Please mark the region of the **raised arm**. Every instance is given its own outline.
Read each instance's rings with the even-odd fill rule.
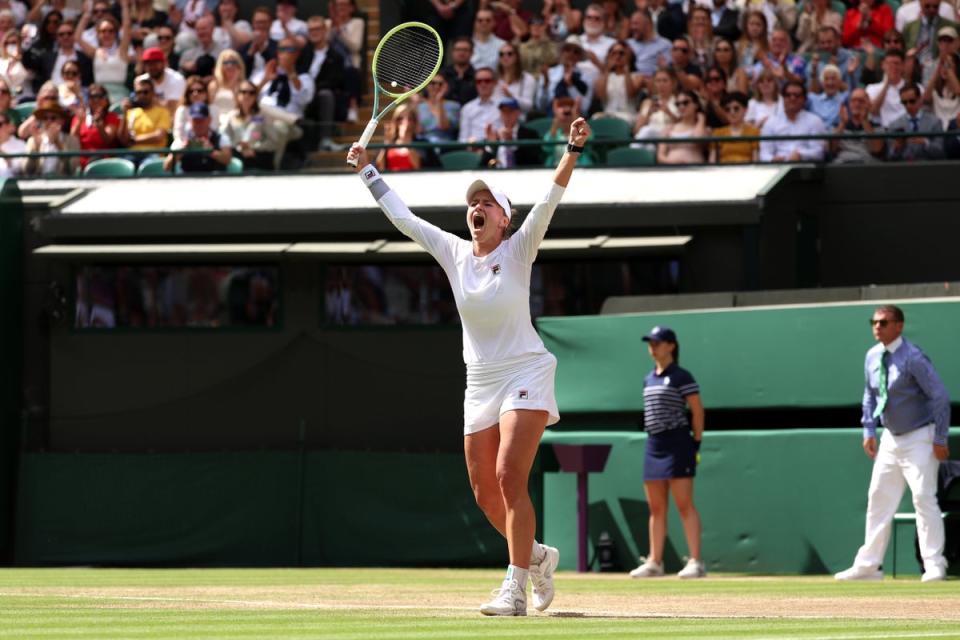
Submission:
[[[119,43],[118,54],[122,60],[129,62],[129,52],[132,39],[132,25],[130,4],[131,0],[120,0],[121,10],[121,38]]]
[[[574,168],[582,150],[591,132],[591,130],[585,118],[579,117],[571,124],[568,141],[570,145],[581,148],[581,151],[573,152],[567,150],[562,156],[554,175],[554,181],[557,185],[565,188],[568,184]]]

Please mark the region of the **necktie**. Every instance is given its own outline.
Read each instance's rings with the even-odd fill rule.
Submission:
[[[888,397],[887,389],[888,381],[888,376],[889,352],[884,350],[882,355],[880,371],[879,372],[877,405],[873,413],[873,418],[878,418],[883,414]]]
[[[910,129],[914,132],[918,132],[918,118],[916,117],[911,117],[910,120],[912,129]]]
[[[286,74],[280,74],[274,79],[267,91],[272,94],[275,93],[277,97],[277,106],[282,107],[286,107],[290,100],[291,94],[289,80]]]

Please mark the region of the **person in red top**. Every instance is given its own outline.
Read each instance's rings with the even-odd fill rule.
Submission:
[[[103,85],[93,84],[89,86],[87,107],[76,111],[71,123],[71,134],[79,139],[81,150],[99,150],[114,149],[120,146],[119,142],[121,129],[124,125],[123,120],[116,114],[109,110],[109,96]],[[80,168],[85,167],[90,161],[102,156],[93,157],[83,156],[80,160]]]
[[[861,0],[858,6],[848,9],[844,18],[842,38],[843,45],[848,48],[863,48],[864,39],[868,40],[876,47],[882,47],[883,35],[894,27],[894,16],[888,4],[883,0]]]
[[[384,140],[385,144],[400,145],[414,142],[417,137],[419,129],[419,124],[416,108],[404,104],[396,109],[391,120],[386,124]],[[391,171],[408,171],[420,169],[423,163],[423,158],[418,149],[404,146],[396,146],[381,150],[376,159],[377,169]]]

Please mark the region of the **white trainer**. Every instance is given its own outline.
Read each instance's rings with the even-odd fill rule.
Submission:
[[[697,559],[693,558],[689,558],[684,568],[677,574],[679,578],[685,579],[700,578],[706,577],[706,572],[704,563]]]
[[[835,574],[835,579],[839,581],[874,580],[882,580],[884,576],[882,570],[874,567],[854,566],[850,568]]]
[[[485,615],[492,616],[527,616],[526,591],[520,587],[516,579],[504,579],[500,588],[492,591],[496,598],[480,606],[480,612]]]
[[[921,577],[921,582],[925,583],[928,582],[941,581],[946,580],[946,571],[944,567],[940,566],[935,566],[925,570]]]
[[[538,611],[545,611],[551,604],[555,594],[553,579],[554,572],[559,564],[559,550],[541,543],[545,555],[540,563],[530,565],[529,574],[532,585],[532,600],[534,608]]]
[[[644,557],[640,557],[641,565],[629,572],[630,578],[643,578],[660,577],[664,576],[664,569],[662,563],[658,563]]]

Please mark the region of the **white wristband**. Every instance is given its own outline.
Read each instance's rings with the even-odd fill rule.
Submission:
[[[361,179],[368,188],[375,182],[382,177],[376,167],[372,164],[366,164],[360,172]]]

